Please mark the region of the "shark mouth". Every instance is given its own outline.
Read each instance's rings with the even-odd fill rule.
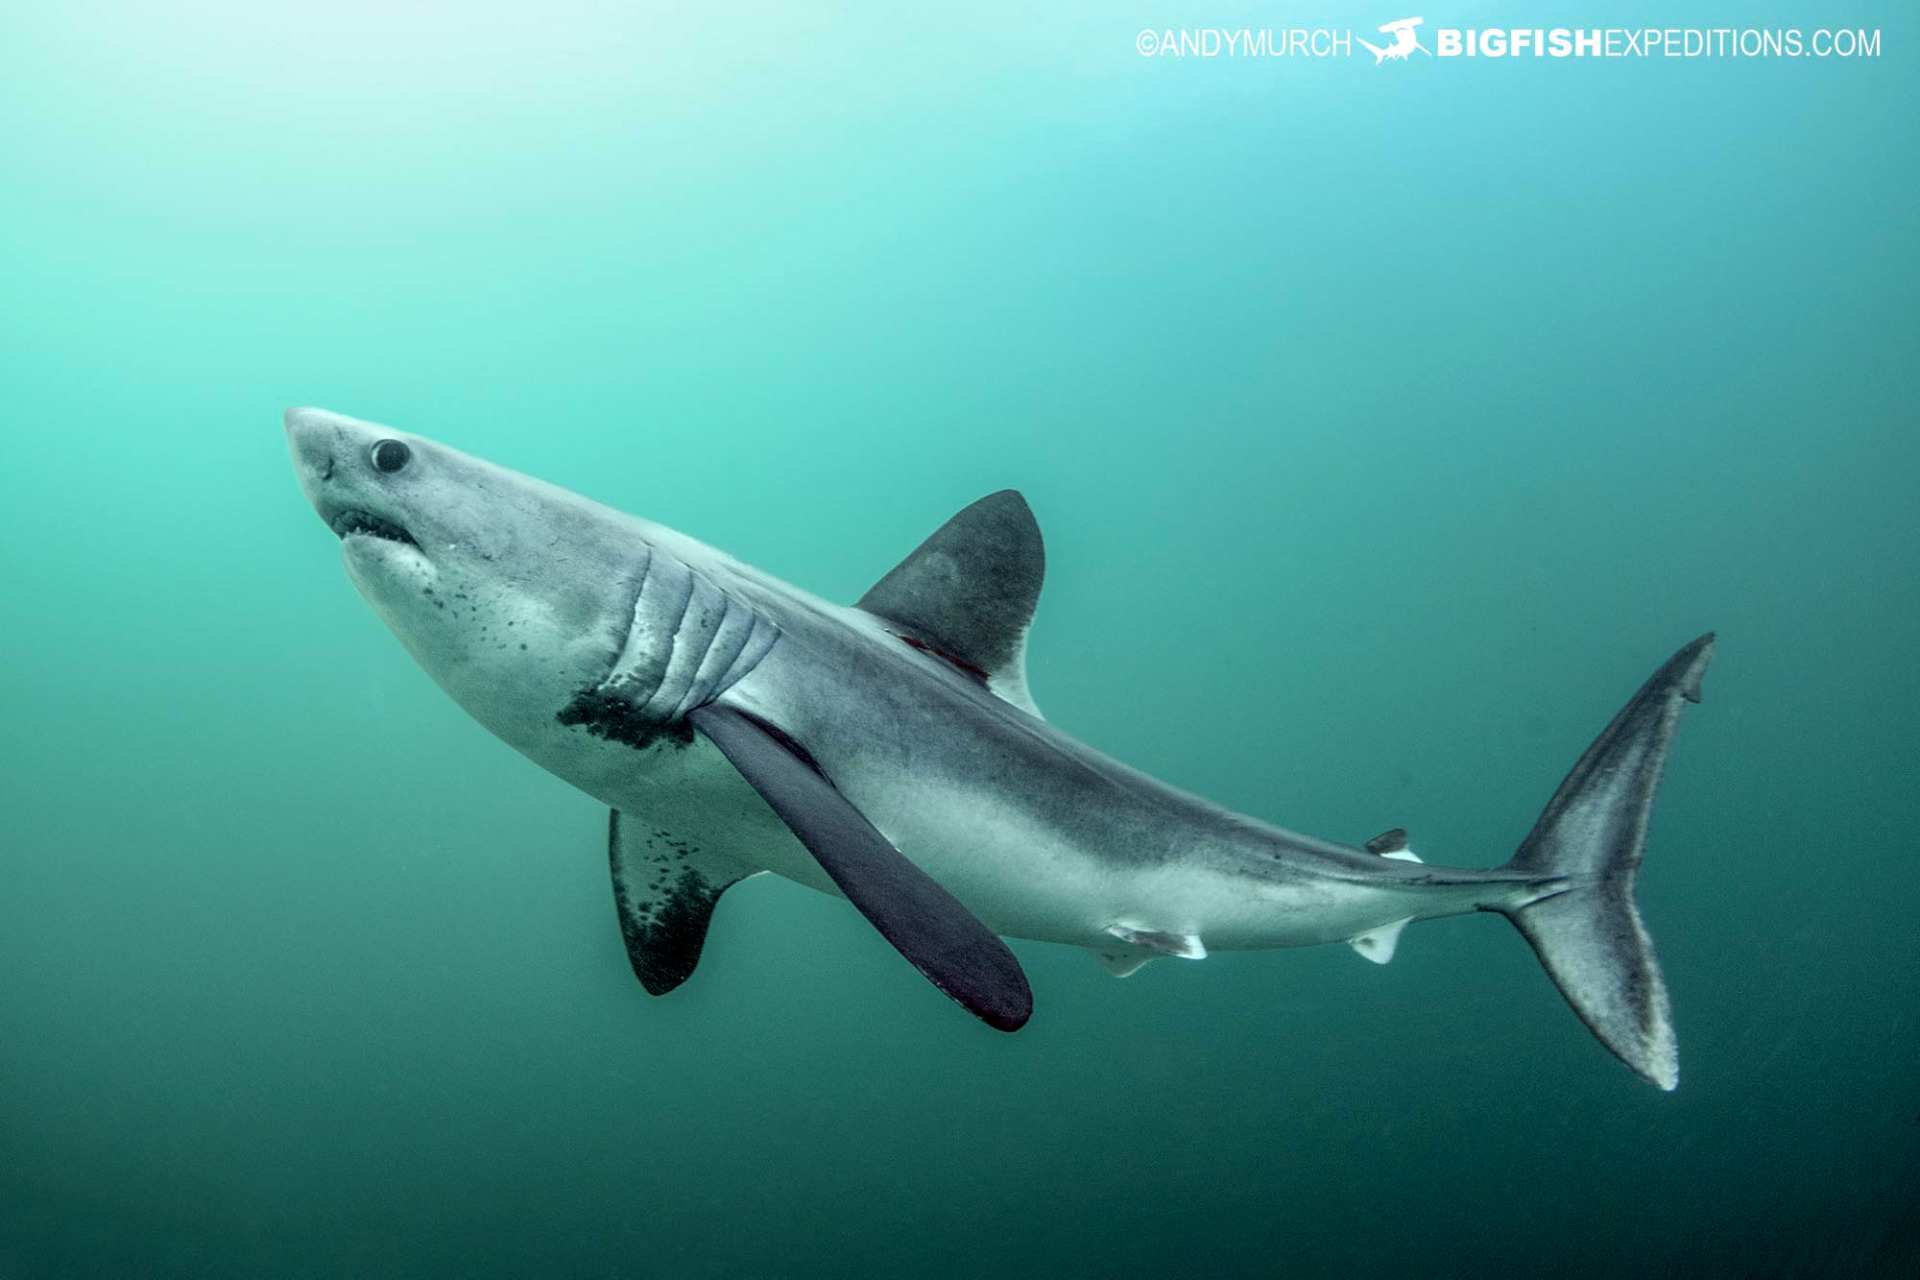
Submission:
[[[331,522],[331,528],[342,540],[355,535],[365,535],[417,548],[418,544],[405,528],[383,518],[361,510],[349,510],[336,515]]]

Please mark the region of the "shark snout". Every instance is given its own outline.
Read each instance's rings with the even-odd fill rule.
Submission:
[[[291,441],[299,448],[334,436],[341,426],[352,420],[319,408],[296,406],[284,410],[283,423]]]
[[[299,484],[318,516],[344,541],[356,533],[419,548],[382,482],[407,467],[412,455],[411,447],[384,428],[317,408],[297,407],[286,409],[283,420]]]
[[[331,518],[323,503],[326,486],[333,478],[347,444],[342,429],[351,421],[321,409],[294,406],[284,412],[283,421],[298,480],[305,494],[323,519]]]

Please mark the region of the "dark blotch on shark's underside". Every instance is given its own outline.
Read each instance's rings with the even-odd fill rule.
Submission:
[[[645,715],[635,704],[618,693],[602,686],[579,691],[555,717],[561,725],[582,727],[595,736],[642,750],[662,741],[680,747],[691,745],[694,729],[686,719],[667,722]]]

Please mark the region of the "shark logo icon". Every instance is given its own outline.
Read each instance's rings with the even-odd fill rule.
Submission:
[[[1431,52],[1420,44],[1413,30],[1424,22],[1421,17],[1410,17],[1391,21],[1379,27],[1378,31],[1394,35],[1394,43],[1384,47],[1375,45],[1361,39],[1359,43],[1374,54],[1377,66],[1387,60],[1407,61],[1415,50],[1431,57]]]

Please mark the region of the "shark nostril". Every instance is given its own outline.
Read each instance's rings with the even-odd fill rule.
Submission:
[[[326,458],[319,474],[319,479],[323,482],[330,480],[335,470],[335,460],[330,453]]]

